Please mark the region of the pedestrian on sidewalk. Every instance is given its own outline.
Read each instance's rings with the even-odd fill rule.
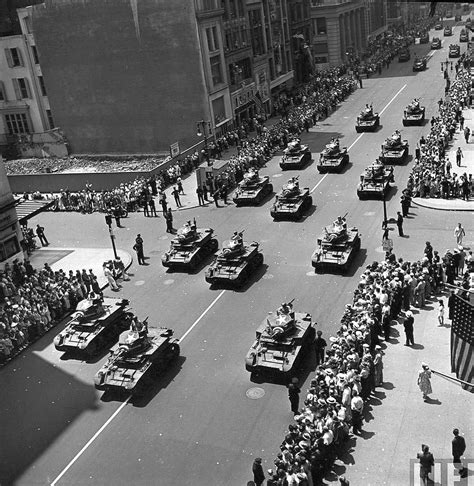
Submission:
[[[402,214],[405,219],[408,215],[411,204],[411,198],[408,194],[404,193],[403,193],[401,197],[401,204]]]
[[[293,379],[292,377],[291,383],[287,386],[289,399],[291,406],[291,410],[295,416],[299,411],[299,395],[301,391],[298,385],[298,378],[294,377]]]
[[[174,197],[177,208],[183,207],[182,206],[180,200],[179,192],[176,186],[173,186],[173,189],[171,193]]]
[[[133,248],[136,253],[139,266],[140,265],[144,265],[145,263],[144,251],[143,246],[143,240],[140,234],[138,234],[135,241]]]
[[[438,314],[438,318],[439,326],[444,326],[444,318],[445,310],[444,303],[441,299],[437,302],[439,303]]]
[[[121,222],[121,217],[122,213],[121,206],[118,205],[114,208],[113,215],[115,219],[117,228],[121,228],[122,227]]]
[[[166,226],[166,232],[169,233],[174,233],[173,222],[173,217],[171,208],[169,208],[165,214]]]
[[[465,231],[460,222],[458,225],[454,230],[454,235],[456,238],[456,242],[458,246],[462,246],[462,242],[465,235]]]
[[[149,211],[148,202],[146,198],[143,201],[143,207],[144,217],[149,217]]]
[[[227,200],[228,192],[227,185],[225,184],[221,187],[220,191],[220,195],[225,205],[226,204],[227,206],[228,202]]]
[[[254,480],[253,479],[255,486],[262,486],[265,479],[265,477],[262,465],[262,459],[258,457],[254,460],[252,467],[252,469]]]
[[[463,157],[463,153],[460,146],[457,150],[456,153],[456,163],[458,167],[461,167],[461,161]]]
[[[469,127],[466,126],[464,129],[464,135],[466,144],[467,143],[469,143],[470,132],[471,132],[469,128]]]
[[[459,118],[460,128],[461,132],[464,128],[464,123],[465,119],[463,115],[461,114]]]
[[[198,198],[199,207],[200,206],[205,204],[204,201],[202,188],[199,185],[196,189],[196,193]]]
[[[468,471],[462,462],[461,458],[464,454],[466,448],[465,439],[459,435],[459,429],[455,428],[453,431],[454,437],[452,441],[452,445],[453,465],[459,472],[460,477],[463,478],[467,477]]]
[[[317,333],[317,337],[314,342],[315,351],[316,355],[316,364],[317,366],[322,363],[324,362],[325,354],[325,348],[327,347],[327,343],[323,337],[322,339],[322,331],[318,329]]]
[[[351,400],[352,424],[353,428],[353,432],[356,436],[362,432],[361,428],[362,426],[362,414],[364,405],[364,401],[359,395],[359,393],[355,390],[352,391],[353,396]]]
[[[420,463],[420,477],[424,486],[427,486],[429,483],[429,475],[431,471],[434,464],[434,459],[433,455],[429,451],[429,447],[426,445],[422,445],[422,453],[417,453],[417,457]]]
[[[49,246],[49,243],[44,233],[44,227],[43,227],[38,224],[36,228],[36,233],[40,241],[42,246]]]
[[[382,349],[380,345],[375,345],[375,354],[373,362],[374,366],[374,387],[383,386],[383,353]]]
[[[177,181],[177,185],[178,193],[184,195],[185,195],[184,191],[181,177],[178,177]]]
[[[431,371],[426,363],[422,363],[422,369],[419,371],[418,376],[417,383],[421,392],[422,392],[423,400],[428,400],[428,395],[432,393],[431,382]]]
[[[149,212],[150,216],[155,217],[157,217],[155,202],[153,198],[154,197],[150,198],[150,199],[148,203],[149,207]]]
[[[217,190],[213,192],[212,196],[214,200],[216,208],[217,207],[219,207],[218,200],[219,196],[219,192],[220,192],[218,188]]]
[[[208,189],[206,184],[203,184],[202,187],[202,191],[203,197],[206,202],[209,202],[208,195]]]
[[[406,338],[406,341],[405,346],[415,345],[414,344],[414,319],[413,314],[410,310],[405,313],[405,317],[403,325],[404,325],[404,330]]]
[[[398,233],[400,237],[404,237],[403,226],[403,217],[401,213],[402,212],[397,212],[397,222],[396,222],[398,230]]]
[[[124,281],[129,281],[130,279],[129,275],[127,274],[125,266],[120,256],[117,256],[113,262],[116,273],[117,276],[121,276]]]
[[[116,283],[113,275],[111,270],[108,265],[105,262],[103,265],[103,273],[106,278],[108,282],[108,283],[113,291],[118,291],[119,287]]]

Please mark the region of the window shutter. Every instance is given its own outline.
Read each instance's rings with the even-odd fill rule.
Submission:
[[[24,66],[24,63],[22,53],[20,48],[17,48],[17,52],[20,66]]]
[[[5,50],[5,54],[8,66],[11,68],[14,67],[13,60],[11,52],[9,48],[6,48]]]
[[[17,100],[21,100],[22,98],[21,90],[19,84],[18,79],[14,78],[15,79],[12,79],[13,84],[16,97]]]
[[[27,97],[28,99],[32,99],[32,92],[30,86],[29,80],[28,78],[24,78],[25,85],[27,93]]]

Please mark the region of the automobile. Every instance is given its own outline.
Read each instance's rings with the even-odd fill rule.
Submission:
[[[312,205],[312,199],[309,188],[300,188],[299,186],[298,177],[293,177],[288,182],[275,197],[275,201],[270,210],[270,214],[274,220],[286,219],[299,220],[303,217],[304,213],[310,209]]]
[[[427,64],[426,58],[415,58],[413,65],[413,72],[422,71],[426,70]]]
[[[76,306],[76,310],[71,316],[65,328],[54,339],[55,348],[59,351],[85,356],[90,358],[96,355],[119,336],[130,325],[131,313],[127,311],[128,300],[119,298],[101,297],[91,292],[88,297],[80,301]]]
[[[288,143],[287,148],[284,150],[284,154],[280,161],[280,167],[282,170],[291,169],[302,169],[307,163],[311,161],[312,157],[311,151],[307,145],[302,145],[300,139],[296,138]]]
[[[312,264],[316,273],[323,272],[347,273],[351,263],[359,251],[361,246],[361,241],[357,227],[347,228],[346,217],[347,214],[334,221],[332,225],[328,226],[323,229],[323,234],[317,240],[317,247],[311,256]]]
[[[438,37],[434,37],[431,44],[431,49],[441,49],[441,41]]]
[[[467,31],[464,29],[462,29],[460,33],[459,40],[459,42],[468,42],[469,38]]]
[[[442,30],[443,28],[442,24],[438,22],[437,24],[436,22],[435,29],[436,30]]]
[[[339,144],[339,140],[335,138],[327,145],[321,153],[317,166],[317,170],[321,173],[326,172],[340,172],[344,166],[348,164],[349,160],[349,155],[347,151],[347,147],[341,148]]]
[[[261,377],[266,376],[274,378],[278,377],[291,378],[294,374],[304,356],[309,353],[314,345],[315,331],[311,315],[306,312],[294,312],[292,302],[283,304],[276,312],[270,312],[256,331],[256,338],[245,357],[245,368],[253,376],[257,375]]]
[[[451,44],[449,47],[449,58],[456,58],[460,56],[460,46],[457,44]]]
[[[451,36],[452,34],[452,28],[450,26],[446,26],[444,29],[444,36]]]
[[[267,196],[273,192],[273,185],[270,183],[269,176],[260,176],[257,169],[251,167],[244,175],[242,180],[239,184],[234,194],[233,199],[236,206],[249,205],[257,205],[264,200]]]
[[[211,286],[221,284],[226,285],[230,285],[237,288],[241,288],[254,272],[260,268],[264,261],[263,255],[259,249],[259,242],[247,243],[243,241],[243,231],[239,232],[235,232],[231,239],[223,244],[223,249],[218,253],[213,262],[207,270],[205,275],[205,279]]]
[[[178,231],[176,236],[172,239],[169,251],[162,255],[162,265],[172,271],[176,270],[187,271],[195,271],[198,267],[202,260],[214,253],[218,248],[218,242],[214,237],[214,230],[211,228],[197,228],[195,219],[194,222],[188,221]]]
[[[398,57],[398,61],[401,62],[405,62],[409,60],[410,60],[411,57],[410,52],[408,48],[402,48],[399,52]]]
[[[357,194],[359,199],[382,199],[386,196],[390,189],[390,183],[394,181],[394,171],[393,166],[385,165],[378,160],[376,162],[365,168],[364,172],[360,175],[360,182],[357,188]]]
[[[94,384],[96,389],[106,392],[123,392],[138,396],[142,396],[148,393],[157,377],[168,369],[179,356],[180,352],[179,340],[173,338],[173,329],[150,327],[144,322],[138,322],[141,330],[132,330],[124,331],[120,336],[118,346],[111,351],[109,358],[94,377]]]
[[[428,32],[425,32],[420,35],[420,44],[425,44],[429,43],[429,36]]]
[[[381,147],[381,154],[378,159],[383,163],[394,164],[400,164],[406,161],[408,157],[409,153],[409,146],[407,140],[402,140],[400,132],[396,130],[391,137],[387,138]]]

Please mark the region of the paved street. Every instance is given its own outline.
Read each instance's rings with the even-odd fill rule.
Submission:
[[[93,363],[62,359],[52,344],[55,329],[0,371],[0,427],[1,432],[0,484],[37,485],[245,485],[251,478],[251,466],[255,455],[264,458],[264,470],[270,468],[291,417],[286,387],[276,383],[251,383],[243,360],[254,338],[256,326],[283,301],[295,298],[295,309],[310,312],[327,338],[338,329],[345,304],[349,303],[364,266],[383,257],[381,243],[382,201],[358,201],[356,187],[363,169],[379,155],[383,140],[401,127],[402,110],[415,97],[420,97],[429,118],[437,112],[437,102],[445,88],[439,62],[446,59],[449,40],[444,40],[443,48],[430,58],[426,72],[412,73],[412,63],[392,63],[389,70],[371,78],[327,119],[301,138],[311,147],[315,161],[324,145],[335,135],[350,150],[350,166],[341,174],[319,175],[314,162],[302,171],[281,172],[275,156],[260,173],[270,175],[276,192],[292,175],[299,175],[300,185],[311,189],[315,206],[301,222],[272,222],[269,200],[259,207],[200,207],[175,213],[175,228],[194,216],[200,227],[214,227],[220,244],[236,230],[245,229],[245,239],[261,242],[266,265],[242,291],[210,290],[204,279],[204,270],[194,274],[167,273],[159,260],[171,241],[163,217],[146,218],[140,213],[123,220],[124,228],[116,230],[118,247],[130,253],[137,233],[142,234],[147,266],[138,266],[135,260],[130,269],[133,278],[116,294],[128,298],[140,318],[148,317],[152,326],[170,326],[182,340],[180,361],[161,378],[147,400],[106,401],[93,389],[93,375],[106,359],[106,353]],[[459,220],[467,230],[466,247],[474,246],[472,212],[449,213],[416,207],[404,223],[406,238],[398,238],[395,225],[391,225],[396,257],[418,260],[428,239],[440,253],[454,245],[453,228]],[[323,227],[346,212],[348,225],[360,228],[362,248],[348,275],[315,275],[310,258]],[[102,214],[48,213],[36,217],[31,226],[41,223],[46,229],[48,238],[54,248],[108,248],[111,240]],[[388,437],[384,460],[385,482],[369,481],[357,465],[376,451],[371,441],[383,448],[383,423],[379,423],[375,437],[359,441],[355,464],[347,468],[348,478],[359,477],[352,484],[374,484],[407,485],[408,463],[405,470],[397,455],[404,452],[411,458],[426,437],[401,427],[398,437]],[[354,127],[356,116],[368,102],[381,114],[381,128],[375,133],[356,134]],[[395,185],[387,201],[388,216],[394,218],[400,209],[399,200],[410,170],[410,163],[395,167]],[[429,132],[429,121],[425,126],[403,128],[401,136],[409,141],[411,154],[420,136]],[[423,358],[409,357],[399,342],[388,349],[393,364],[397,356],[415,366]],[[391,418],[378,411],[384,407],[384,397],[373,412],[373,422],[399,420],[403,413],[393,409]],[[306,390],[315,361],[309,356],[299,374]],[[443,410],[458,414],[463,403],[449,405],[450,393],[443,394]],[[263,388],[264,397],[254,400],[245,396],[248,389],[255,386]],[[389,380],[397,388],[404,389],[404,375],[394,373]],[[430,45],[412,46],[412,53],[427,54]],[[426,431],[429,444],[440,430]],[[407,448],[393,446],[393,441],[406,441]],[[452,37],[457,41],[459,26]],[[449,339],[447,333],[438,339]]]

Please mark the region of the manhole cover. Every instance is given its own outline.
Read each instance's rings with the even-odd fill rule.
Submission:
[[[282,173],[279,173],[275,174],[271,177],[275,178],[279,178],[283,176],[283,175]]]
[[[140,286],[144,285],[145,281],[144,280],[141,280],[137,281],[133,284],[136,286]]]
[[[166,280],[163,282],[165,286],[166,285],[170,285],[174,283],[176,281],[173,279],[169,279],[167,280]]]
[[[306,272],[306,276],[313,277],[317,275],[315,271],[308,271],[310,272]]]
[[[259,387],[251,387],[253,388],[249,388],[246,392],[246,396],[251,399],[258,399],[263,397],[265,393],[264,389],[263,389]]]
[[[270,279],[274,278],[274,275],[272,274],[266,274],[261,278],[266,279]]]

